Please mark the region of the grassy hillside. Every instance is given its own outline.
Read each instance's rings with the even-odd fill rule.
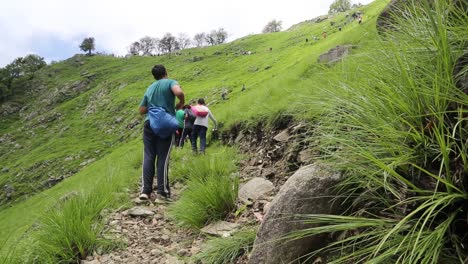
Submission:
[[[375,27],[375,17],[388,1],[381,0],[360,9],[364,15],[364,22],[360,25],[354,22],[343,27],[341,32],[329,22],[340,24],[346,19],[343,13],[320,23],[308,22],[302,23],[284,32],[248,36],[230,43],[217,46],[184,50],[180,56],[141,57],[119,58],[108,56],[76,56],[64,61],[45,67],[36,81],[35,88],[28,94],[11,100],[24,107],[16,114],[1,118],[0,133],[2,141],[0,145],[0,186],[8,185],[12,190],[10,199],[4,191],[0,196],[0,237],[6,241],[3,252],[23,236],[24,231],[29,230],[39,215],[56,203],[60,197],[74,191],[89,191],[100,182],[112,176],[118,189],[138,182],[141,151],[140,134],[142,124],[136,108],[145,90],[153,81],[149,70],[155,64],[165,64],[171,77],[179,81],[189,100],[205,96],[215,116],[226,128],[235,123],[247,123],[264,118],[269,118],[281,111],[300,113],[299,118],[312,118],[318,113],[313,106],[304,107],[305,99],[316,92],[313,88],[326,83],[321,76],[342,68],[340,64],[331,67],[317,64],[318,55],[340,44],[352,44],[357,46],[350,55],[358,61],[366,59],[364,54],[375,47],[374,43],[377,38]],[[228,100],[223,101],[220,96],[223,89],[229,89]],[[326,39],[320,38],[323,31],[329,32]],[[246,91],[240,91],[245,83]],[[358,64],[349,68],[351,72]],[[251,55],[243,54],[251,50]]]

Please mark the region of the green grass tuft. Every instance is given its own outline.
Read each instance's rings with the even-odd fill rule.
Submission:
[[[200,261],[206,264],[234,264],[240,256],[248,254],[252,247],[256,236],[256,230],[253,228],[247,228],[234,233],[232,236],[224,238],[213,238],[207,241],[201,252],[193,256],[192,258],[195,262]]]
[[[234,150],[227,148],[222,148],[219,152],[200,157],[192,158],[190,160],[181,171],[190,170],[186,182],[186,188],[181,195],[179,200],[169,207],[169,212],[172,217],[178,224],[192,228],[201,228],[208,222],[215,220],[222,219],[235,208],[235,202],[237,197],[238,187],[238,177],[234,173],[236,169],[235,162],[237,158]]]
[[[35,242],[30,253],[30,260],[34,262],[45,263],[67,263],[76,262],[94,253],[92,252],[98,248],[105,249],[111,249],[114,242],[107,240],[102,237],[104,222],[103,210],[118,205],[123,200],[113,191],[116,191],[115,182],[109,181],[99,183],[100,186],[93,189],[86,193],[71,193],[60,200],[43,215],[33,233],[32,240]]]

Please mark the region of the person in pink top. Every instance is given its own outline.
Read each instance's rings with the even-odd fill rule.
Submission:
[[[213,115],[209,109],[205,104],[204,98],[200,98],[197,105],[193,107],[202,112],[208,112],[205,116],[198,115],[195,113],[196,117],[193,128],[192,133],[192,150],[197,153],[197,140],[200,136],[200,153],[203,154],[205,153],[206,143],[206,135],[208,128],[208,123],[209,123],[208,119],[211,119],[214,124],[214,130],[218,129],[217,128],[217,122]]]

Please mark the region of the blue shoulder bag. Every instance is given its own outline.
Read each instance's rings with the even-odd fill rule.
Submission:
[[[178,127],[178,122],[175,117],[170,114],[162,107],[149,107],[148,111],[148,115],[151,128],[154,134],[162,138],[168,138],[174,134]]]

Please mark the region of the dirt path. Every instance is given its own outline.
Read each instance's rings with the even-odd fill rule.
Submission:
[[[148,263],[175,264],[189,263],[187,257],[198,252],[203,241],[203,237],[189,230],[175,225],[167,216],[167,208],[169,204],[161,201],[151,202],[140,202],[137,197],[138,193],[132,195],[133,207],[129,209],[112,213],[109,218],[106,228],[110,236],[113,241],[124,241],[122,249],[107,254],[99,255],[96,253],[82,262],[83,264],[112,263],[127,263],[144,264]],[[175,201],[178,197],[179,191],[176,186],[173,190],[173,197]]]

